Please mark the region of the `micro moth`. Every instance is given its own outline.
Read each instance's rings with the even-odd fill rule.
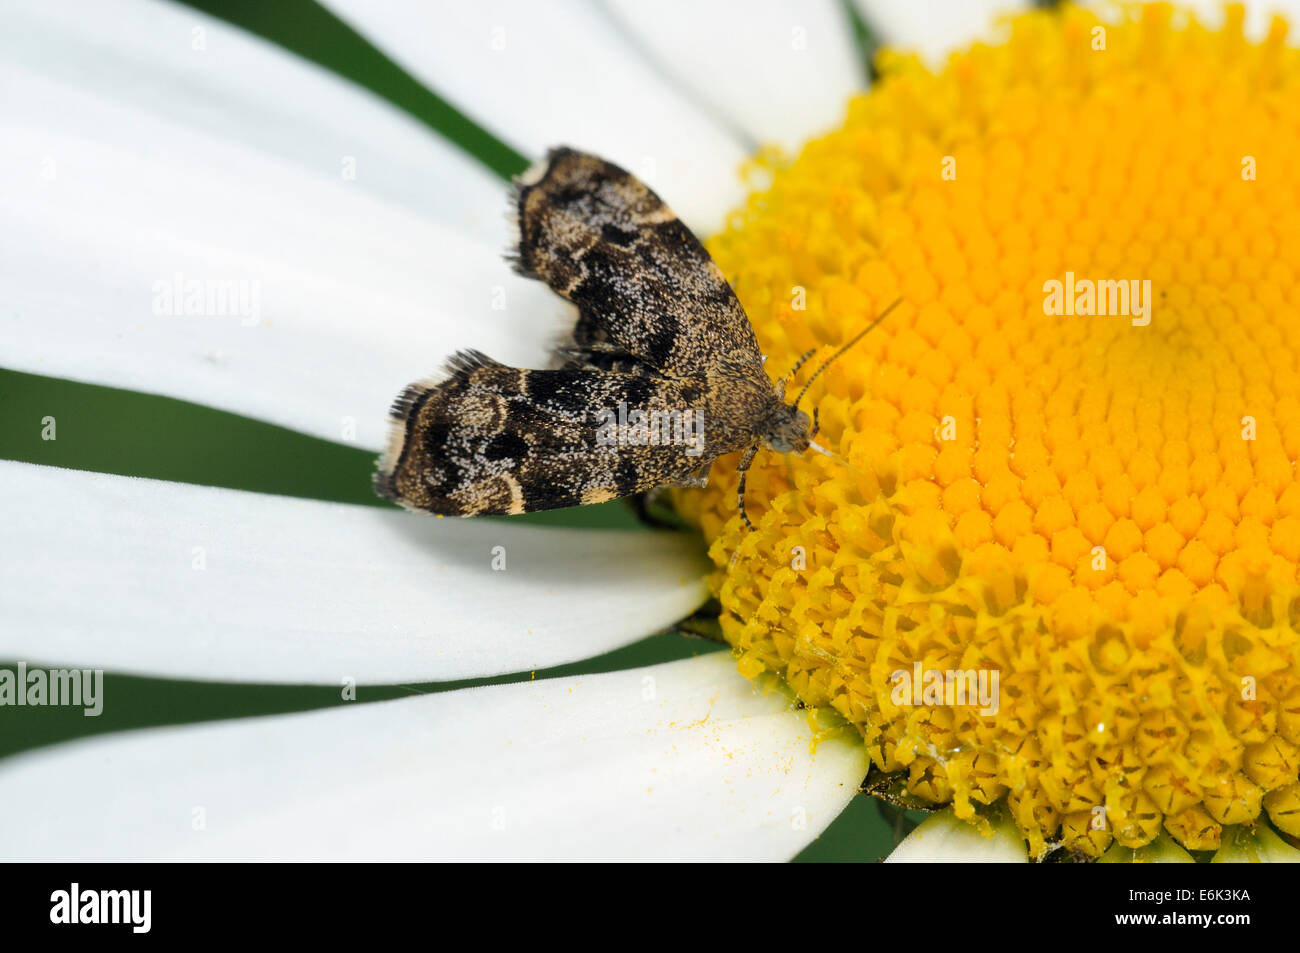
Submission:
[[[812,379],[891,311],[896,302],[820,367],[791,404],[785,400],[786,382],[814,352],[804,355],[785,378],[773,384],[748,317],[727,281],[699,240],[646,184],[611,162],[567,148],[556,148],[517,180],[512,198],[517,243],[509,257],[519,274],[542,281],[578,308],[572,335],[556,352],[551,369],[509,368],[474,350],[454,354],[441,381],[410,384],[391,407],[392,436],[374,481],[378,494],[411,509],[451,516],[505,515],[602,502],[663,487],[706,485],[714,459],[741,452],[738,509],[745,524],[752,527],[744,505],[745,474],[761,446],[781,453],[828,452],[813,442],[819,424],[798,406]]]

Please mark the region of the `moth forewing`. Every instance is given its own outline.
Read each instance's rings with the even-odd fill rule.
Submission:
[[[517,243],[508,257],[522,275],[541,280],[579,309],[572,335],[557,350],[551,370],[509,368],[475,351],[454,356],[443,379],[411,384],[392,406],[393,434],[375,480],[378,493],[409,508],[456,516],[510,514],[599,502],[668,485],[701,485],[718,456],[744,451],[741,476],[759,446],[798,452],[808,447],[808,416],[784,401],[784,389],[768,379],[753,330],[740,302],[703,246],[650,188],[616,165],[567,148],[557,148],[517,180],[511,205]]]
[[[708,444],[707,415],[696,386],[643,375],[577,369],[531,370],[511,368],[471,353],[457,356],[445,379],[434,385],[413,385],[394,407],[394,442],[375,481],[380,494],[410,508],[455,516],[506,515],[600,502],[687,480],[711,459],[705,455]]]

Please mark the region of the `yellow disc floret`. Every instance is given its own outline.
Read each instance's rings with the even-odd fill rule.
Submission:
[[[858,728],[879,770],[900,773],[911,793],[967,817],[1002,800],[1037,855],[1059,842],[1084,855],[1145,846],[1167,833],[1190,849],[1215,849],[1225,826],[1253,823],[1266,810],[1282,833],[1300,833],[1300,479],[1300,61],[1279,18],[1261,42],[1244,39],[1239,7],[1215,30],[1165,6],[1143,6],[1108,18],[1070,7],[1005,20],[1003,41],[953,55],[937,74],[912,57],[882,54],[880,83],[850,104],[844,127],[808,144],[793,163],[762,157],[770,181],[709,245],[747,310],[775,374],[810,347],[845,342],[897,297],[903,305],[812,385],[805,409],[819,408],[823,442],[843,460],[760,452],[748,477],[752,533],[737,518],[735,462],[715,466],[710,487],[677,493],[677,505],[709,538],[724,631],[746,673],[777,671],[808,706],[830,707]]]

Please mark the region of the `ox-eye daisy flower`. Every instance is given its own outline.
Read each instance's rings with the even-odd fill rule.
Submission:
[[[424,519],[400,512],[5,462],[1,657],[180,678],[321,685],[448,681],[555,666],[611,650],[671,624],[716,596],[732,649],[652,667],[490,686],[301,714],[128,733],[33,751],[0,765],[6,858],[623,857],[784,859],[800,851],[867,785],[907,804],[941,808],[903,843],[895,857],[1182,859],[1287,859],[1300,828],[1300,667],[1295,619],[1300,531],[1295,239],[1298,62],[1279,20],[1246,37],[1239,11],[1209,30],[1165,9],[1022,14],[967,51],[943,57],[989,21],[984,4],[862,4],[863,17],[916,58],[887,52],[865,96],[845,8],[832,3],[730,5],[416,5],[334,0],[327,4],[439,94],[527,154],[561,141],[605,155],[644,176],[709,243],[750,314],[771,366],[785,368],[807,347],[841,342],[896,296],[904,306],[810,392],[839,460],[760,458],[750,480],[751,534],[735,514],[735,470],[717,465],[712,486],[672,497],[710,546],[689,534]],[[219,21],[151,0],[59,2],[7,12],[1,47],[4,367],[183,398],[378,451],[391,396],[460,346],[536,367],[565,315],[554,299],[500,265],[502,184],[454,148],[363,92]],[[1148,321],[1048,311],[1042,288],[1063,275],[1152,281]],[[985,706],[911,697],[899,684],[927,670],[999,675]],[[233,279],[222,315],[192,285]]]

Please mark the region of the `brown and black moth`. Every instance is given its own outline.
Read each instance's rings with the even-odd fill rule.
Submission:
[[[816,449],[817,420],[797,407],[811,379],[793,403],[785,403],[786,380],[771,382],[750,321],[717,265],[694,235],[647,185],[614,164],[567,148],[557,148],[517,180],[512,202],[518,238],[511,260],[519,273],[541,281],[577,307],[578,317],[570,339],[557,349],[551,369],[509,368],[476,351],[462,351],[450,359],[444,379],[409,385],[392,406],[393,436],[374,480],[378,494],[411,509],[451,516],[505,515],[602,502],[667,486],[704,486],[715,458],[741,452],[738,508],[746,525],[751,525],[744,507],[744,475],[760,446],[785,453]],[[832,360],[862,337],[870,326],[842,347]]]

